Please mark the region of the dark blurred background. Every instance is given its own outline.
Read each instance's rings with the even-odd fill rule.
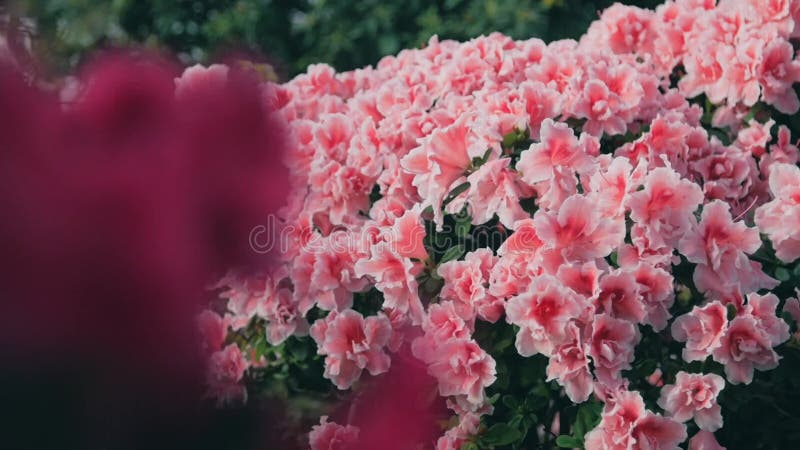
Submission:
[[[302,72],[311,63],[327,63],[341,71],[375,64],[382,56],[396,53],[405,48],[418,47],[436,33],[440,38],[463,40],[497,31],[518,39],[538,37],[546,41],[579,37],[599,12],[615,2],[608,0],[593,1],[581,0],[410,0],[396,1],[374,0],[29,0],[19,0],[8,7],[12,17],[28,18],[9,25],[19,26],[32,35],[31,46],[50,72],[64,73],[77,66],[88,53],[97,48],[133,44],[170,51],[178,55],[184,64],[206,63],[231,50],[250,52],[267,57],[283,80]],[[623,3],[652,8],[661,2],[657,0],[636,0]]]

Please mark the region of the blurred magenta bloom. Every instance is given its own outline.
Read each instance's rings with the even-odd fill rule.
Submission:
[[[30,448],[130,448],[183,447],[181,426],[202,437],[192,429],[200,418],[197,404],[202,393],[203,361],[195,325],[196,315],[208,300],[205,287],[228,268],[256,269],[269,263],[269,256],[253,252],[249,245],[249,231],[284,203],[289,183],[281,159],[285,143],[280,124],[271,114],[263,87],[248,72],[231,70],[222,81],[196,80],[176,98],[174,82],[179,68],[155,58],[119,54],[99,58],[81,73],[82,89],[75,102],[63,106],[55,96],[27,85],[13,69],[0,69],[0,285],[0,356],[3,362],[3,404],[18,416],[10,425],[35,423],[51,432],[25,434],[24,427],[17,428]]]

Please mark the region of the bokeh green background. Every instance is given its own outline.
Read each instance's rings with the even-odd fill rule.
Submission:
[[[538,37],[547,41],[580,36],[599,11],[611,5],[613,1],[559,0],[408,0],[396,1],[374,0],[20,0],[13,5],[13,14],[36,19],[36,52],[52,70],[64,72],[73,68],[93,49],[119,45],[136,44],[170,50],[185,63],[206,63],[231,50],[245,50],[265,57],[275,65],[283,80],[304,71],[310,63],[327,62],[339,70],[347,70],[376,63],[382,56],[395,53],[404,48],[418,47],[436,33],[441,38],[464,40],[497,30],[516,39]],[[656,0],[625,1],[625,3],[652,7],[660,2]]]

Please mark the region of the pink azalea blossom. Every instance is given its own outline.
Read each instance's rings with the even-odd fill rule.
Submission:
[[[628,271],[617,270],[605,275],[601,278],[599,287],[600,291],[597,297],[598,312],[606,313],[614,317],[641,324],[646,314],[645,304],[639,290],[639,286],[634,276]]]
[[[566,199],[557,212],[545,212],[541,210],[537,211],[533,219],[537,235],[545,245],[560,252],[567,261],[584,261],[594,258],[607,256],[615,247],[619,245],[624,237],[625,230],[623,221],[605,219],[601,217],[591,198],[581,195],[573,195]]]
[[[550,355],[555,347],[571,337],[568,333],[567,323],[573,320],[586,317],[587,305],[586,299],[580,296],[571,290],[562,286],[556,278],[544,275],[535,278],[526,291],[510,299],[506,306],[507,321],[520,327],[516,340],[517,351],[524,356],[530,356],[539,353]]]
[[[336,423],[328,421],[328,416],[321,416],[319,425],[314,425],[309,435],[309,440],[310,450],[344,450],[353,449],[358,442],[359,428],[354,426],[349,425],[343,426]]]
[[[360,314],[352,310],[346,310],[340,313],[333,311],[325,318],[317,320],[311,327],[310,334],[318,346],[318,354],[326,356],[324,377],[329,379],[340,389],[348,389],[360,376],[364,368],[372,375],[377,375],[388,371],[391,360],[384,350],[390,339],[392,330],[389,320],[383,315],[367,317],[366,319]]]
[[[733,384],[749,384],[753,378],[754,368],[762,371],[773,369],[778,366],[779,357],[772,348],[773,344],[755,317],[751,315],[739,315],[731,322],[720,342],[720,346],[713,351],[714,360],[725,365],[725,373],[729,382]]]
[[[685,235],[678,243],[678,248],[690,262],[699,264],[693,276],[695,283],[701,291],[705,287],[739,285],[745,292],[765,287],[772,288],[777,284],[758,269],[749,259],[747,255],[756,252],[762,243],[756,228],[749,228],[742,222],[733,222],[728,205],[719,201],[714,201],[704,206],[698,227]],[[707,281],[710,277],[714,281]]]
[[[755,222],[761,232],[769,236],[778,258],[786,262],[791,262],[800,257],[800,169],[796,165],[782,164],[774,164],[771,168],[769,180],[769,188],[773,196],[773,200],[759,207],[755,213]]]
[[[555,122],[548,117],[541,123],[540,142],[532,144],[528,150],[522,152],[516,168],[521,174],[522,180],[530,184],[551,180],[555,177],[555,171],[584,171],[591,163],[591,158],[585,151],[586,140],[591,138],[583,134],[580,141],[575,136],[573,131],[565,123]]]
[[[533,197],[533,190],[520,181],[518,174],[508,167],[511,161],[508,157],[485,163],[466,178],[470,185],[465,198],[473,224],[481,224],[489,221],[496,215],[504,226],[511,228],[519,220],[529,217],[520,204],[520,199]],[[456,205],[455,201],[450,205]]]
[[[727,327],[727,311],[724,305],[717,301],[713,301],[702,307],[696,306],[688,313],[676,318],[672,325],[671,330],[673,336],[677,341],[686,342],[686,346],[683,351],[683,359],[688,362],[705,360],[710,354],[722,345],[721,341]]]
[[[495,362],[478,344],[471,340],[463,339],[454,339],[444,342],[439,342],[435,347],[433,353],[419,352],[426,336],[415,341],[413,346],[414,354],[428,364],[428,373],[437,379],[439,384],[439,393],[443,396],[463,396],[472,406],[479,407],[485,400],[484,389],[492,384],[496,380]]]
[[[726,450],[726,448],[721,446],[717,441],[712,432],[701,430],[689,440],[688,447],[689,450]]]
[[[416,278],[421,269],[419,264],[412,262],[410,258],[402,257],[393,249],[391,243],[381,242],[372,247],[370,257],[358,260],[354,266],[355,276],[368,276],[374,280],[376,288],[384,293],[384,307],[391,308],[408,314],[415,323],[420,323],[423,316],[423,307],[418,292],[418,286]]]
[[[547,367],[547,381],[556,380],[564,389],[569,399],[577,404],[587,400],[593,391],[593,378],[589,368],[588,345],[582,335],[580,327],[573,321],[566,324],[565,340],[554,348]]]
[[[442,299],[452,300],[456,309],[462,317],[469,319],[474,318],[476,315],[482,319],[491,322],[496,322],[502,314],[504,308],[501,300],[489,292],[489,281],[492,270],[499,259],[494,255],[490,249],[479,249],[467,254],[463,261],[450,261],[443,264],[436,270],[445,282],[440,293]]]
[[[622,370],[629,369],[634,357],[634,348],[640,337],[638,330],[635,325],[630,322],[612,317],[607,314],[597,314],[592,324],[592,333],[590,339],[589,355],[591,356],[595,366],[597,376],[601,381],[618,379]]]
[[[675,172],[668,168],[656,168],[645,177],[643,190],[631,194],[628,204],[632,221],[646,226],[646,231],[650,241],[674,246],[686,232],[690,230],[694,222],[693,213],[702,201],[703,197],[702,193],[697,185],[681,177]]]
[[[724,379],[716,374],[693,374],[681,371],[677,373],[675,383],[666,385],[661,390],[661,394],[658,403],[666,412],[668,416],[679,422],[684,422],[693,418],[701,429],[712,432],[722,427],[723,422],[720,406],[717,402],[717,397],[725,384]]]

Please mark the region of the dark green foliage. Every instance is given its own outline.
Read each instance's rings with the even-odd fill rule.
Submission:
[[[40,38],[38,45],[51,64],[61,69],[73,68],[88,51],[103,46],[136,43],[167,49],[178,54],[185,63],[207,62],[219,52],[234,48],[252,51],[269,57],[288,76],[303,72],[309,64],[322,62],[331,64],[338,70],[348,70],[374,64],[383,56],[423,45],[434,33],[443,38],[464,40],[498,30],[516,39],[539,37],[547,41],[580,36],[599,11],[614,3],[609,0],[524,0],[517,2],[465,0],[409,0],[388,2],[380,0],[104,0],[19,0],[17,14],[37,18]],[[625,3],[651,7],[659,3],[653,0],[638,0]]]

